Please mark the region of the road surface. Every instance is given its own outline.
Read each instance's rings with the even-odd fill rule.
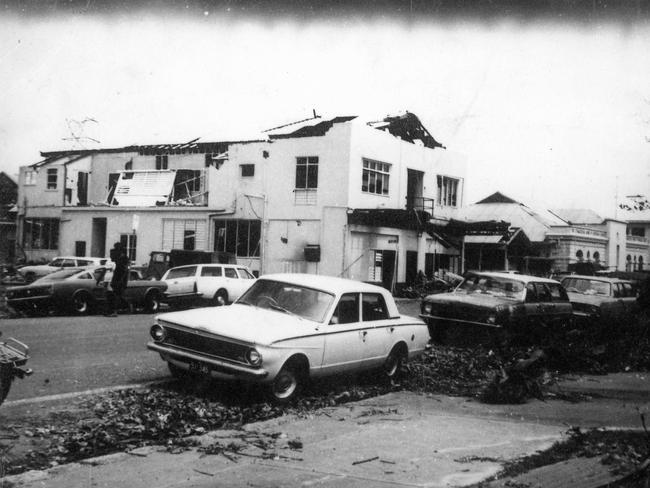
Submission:
[[[101,316],[67,317],[49,317],[14,319],[2,319],[0,326],[3,338],[13,337],[27,344],[30,348],[31,357],[27,366],[34,370],[34,374],[22,380],[16,380],[12,386],[7,400],[11,401],[130,384],[135,384],[163,379],[169,376],[166,366],[157,355],[147,350],[146,345],[149,338],[149,330],[155,316],[147,314],[126,314],[113,318]]]

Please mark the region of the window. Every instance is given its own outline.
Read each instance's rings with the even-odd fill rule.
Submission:
[[[225,277],[234,279],[238,279],[238,276],[235,269],[233,268],[226,268],[224,269]]]
[[[226,252],[232,253],[240,257],[258,257],[260,253],[261,229],[261,221],[257,220],[234,220],[221,220],[215,221],[215,251]]]
[[[389,193],[390,164],[371,160],[363,158],[362,183],[362,192],[380,195],[388,195]]]
[[[155,169],[158,170],[164,170],[168,169],[168,155],[156,155],[155,158]]]
[[[135,261],[136,257],[136,253],[137,237],[135,234],[120,234],[120,242],[125,250],[128,257],[130,261]]]
[[[59,220],[51,218],[36,218],[34,219],[27,219],[24,221],[23,234],[23,240],[25,248],[34,249],[49,249],[54,250],[58,249],[59,233]]]
[[[359,322],[359,294],[344,294],[341,298],[335,311],[332,318],[332,323],[337,324],[343,324]]]
[[[308,157],[297,157],[296,174],[295,189],[317,189],[318,185],[318,157],[314,156]]]
[[[163,239],[162,246],[163,250],[178,249],[192,250],[199,249],[201,250],[206,249],[206,236],[205,231],[206,225],[205,221],[201,220],[167,219],[163,219]]]
[[[569,300],[567,295],[565,291],[561,285],[553,283],[548,283],[547,285],[552,297],[552,302],[564,302]]]
[[[635,236],[641,237],[645,237],[645,227],[631,227],[630,230],[630,235]]]
[[[185,267],[177,268],[170,269],[166,278],[167,280],[182,278],[191,277],[195,276],[197,270],[197,266],[189,266]]]
[[[253,177],[255,173],[255,165],[253,164],[242,164],[240,165],[241,177]]]
[[[237,270],[241,279],[255,279],[255,276],[250,273],[249,271],[244,268],[237,268]]]
[[[24,184],[27,185],[35,185],[36,183],[36,172],[32,170],[29,170],[24,172]]]
[[[222,275],[222,267],[220,266],[204,266],[201,270],[200,276],[210,277],[221,277]]]
[[[47,170],[47,188],[48,190],[52,190],[57,188],[58,173],[58,169],[56,168],[50,168],[48,169]]]
[[[389,318],[388,311],[383,296],[379,294],[363,293],[362,296],[362,318],[364,322],[369,321],[383,320]]]
[[[458,188],[459,180],[451,177],[437,175],[438,198],[437,203],[441,206],[449,206],[456,207],[458,204]]]
[[[186,250],[195,250],[196,233],[194,229],[191,230],[185,230],[184,232],[183,249]]]

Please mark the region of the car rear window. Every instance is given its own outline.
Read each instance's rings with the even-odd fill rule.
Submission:
[[[362,295],[362,321],[372,321],[388,319],[389,317],[388,311],[382,294],[364,293]]]

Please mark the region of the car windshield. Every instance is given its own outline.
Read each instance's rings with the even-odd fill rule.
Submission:
[[[508,298],[513,299],[523,300],[524,294],[524,283],[518,280],[502,277],[479,275],[470,275],[462,282],[456,290],[456,293],[475,294],[483,294]]]
[[[65,269],[67,270],[56,271],[34,281],[33,283],[47,282],[52,281],[57,281],[65,279],[77,274],[81,271],[78,269]]]
[[[334,300],[333,294],[294,284],[264,279],[258,281],[239,298],[236,303],[251,305],[294,315],[316,322],[323,322]]]
[[[586,295],[602,295],[609,296],[611,293],[611,284],[604,281],[582,278],[574,278],[565,278],[562,282],[563,286],[566,288],[567,292],[574,293],[580,293]]]

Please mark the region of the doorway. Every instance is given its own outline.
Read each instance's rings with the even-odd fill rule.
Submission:
[[[92,257],[105,257],[106,255],[107,218],[92,218],[92,230],[91,253]]]

